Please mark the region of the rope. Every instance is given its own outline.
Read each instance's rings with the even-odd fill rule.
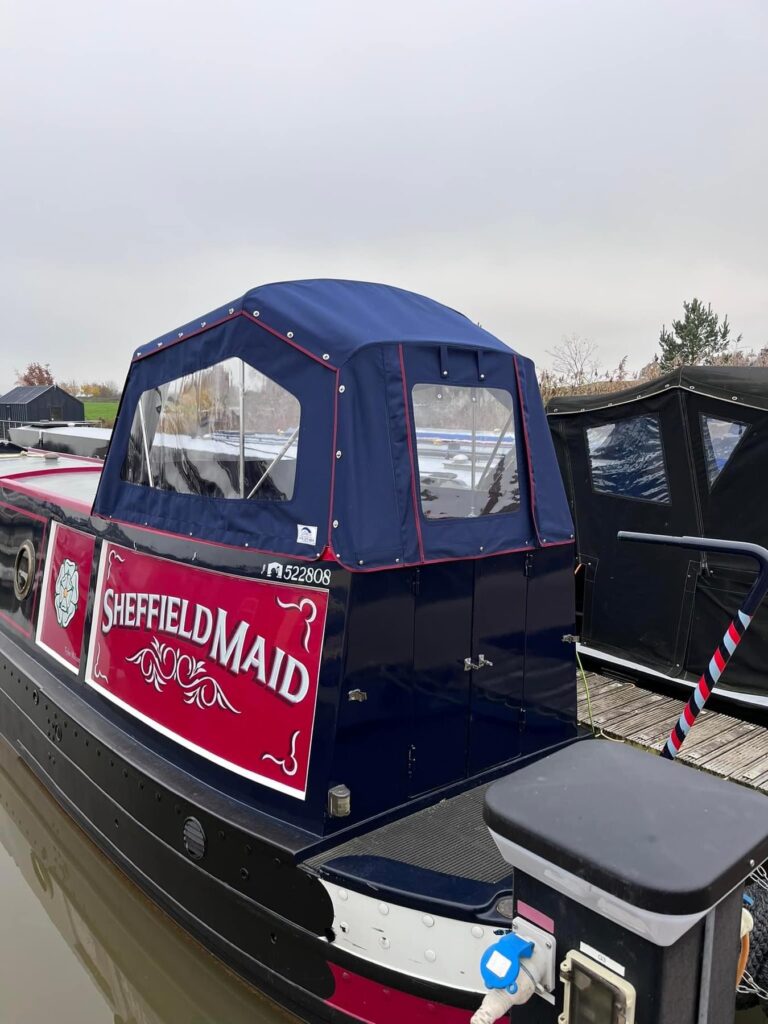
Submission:
[[[577,648],[575,650],[576,655],[576,659],[581,676],[586,695],[589,718],[591,728],[594,735],[599,734],[595,727],[592,710],[590,692],[586,674]]]

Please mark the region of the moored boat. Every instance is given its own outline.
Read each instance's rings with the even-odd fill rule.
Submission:
[[[766,458],[766,429],[768,425],[768,368],[728,367],[683,367],[662,377],[620,391],[552,398],[548,404],[548,418],[574,519],[577,542],[577,600],[582,654],[610,671],[692,689],[709,663],[713,644],[743,600],[755,577],[754,566],[739,555],[623,544],[618,538],[619,530],[693,537],[709,537],[768,546],[768,529],[760,498]],[[714,694],[757,710],[768,708],[768,692],[764,668],[768,645],[768,615],[761,607]]]
[[[420,1020],[439,1010],[445,1020],[466,1021],[485,991],[479,954],[512,924],[512,872],[482,821],[486,784],[576,740],[573,652],[573,531],[531,362],[461,315],[422,296],[383,286],[333,280],[267,285],[134,351],[106,462],[26,450],[0,460],[0,729],[46,786],[97,842],[146,892],[238,972],[306,1019]]]

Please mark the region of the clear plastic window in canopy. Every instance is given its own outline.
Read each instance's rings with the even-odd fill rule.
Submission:
[[[708,483],[711,489],[726,464],[748,429],[748,424],[740,422],[702,414],[701,421]]]
[[[422,513],[429,519],[468,518],[517,511],[520,501],[513,398],[510,393],[501,389],[423,384],[416,384],[412,392]]]
[[[293,497],[301,411],[298,400],[266,375],[235,357],[144,392],[139,399],[133,421],[123,476],[127,481],[176,492],[217,498],[283,501]]]
[[[658,417],[653,413],[623,419],[586,430],[593,487],[595,491],[631,498],[663,503],[670,502],[670,496]]]

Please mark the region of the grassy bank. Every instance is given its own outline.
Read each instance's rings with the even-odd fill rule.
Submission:
[[[102,420],[104,426],[109,427],[113,426],[117,411],[118,405],[118,400],[112,401],[86,401],[84,404],[86,420]]]

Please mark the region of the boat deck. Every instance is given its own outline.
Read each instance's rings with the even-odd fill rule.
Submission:
[[[683,697],[673,697],[643,689],[634,683],[587,672],[590,703],[582,680],[579,676],[578,715],[581,724],[590,728],[589,702],[591,706],[594,727],[609,739],[624,741],[648,750],[660,751],[687,700]],[[705,709],[699,716],[677,759],[688,765],[751,788],[768,793],[768,727],[743,720],[729,714]]]

